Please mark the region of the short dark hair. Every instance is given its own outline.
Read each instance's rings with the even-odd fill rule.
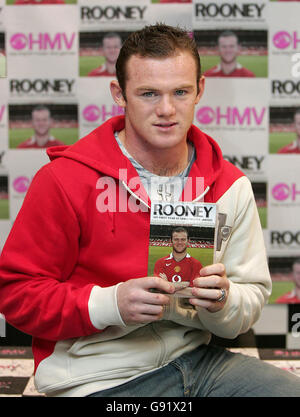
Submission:
[[[186,228],[179,226],[177,227],[176,227],[172,230],[171,235],[171,241],[173,238],[173,234],[176,233],[182,233],[182,232],[186,233],[188,239],[189,237],[188,230]]]
[[[118,33],[114,32],[109,32],[105,34],[102,39],[102,47],[105,39],[118,38],[120,41],[122,45],[122,39],[121,37]]]
[[[50,116],[51,116],[51,112],[49,108],[47,106],[43,105],[37,105],[32,109],[31,114],[32,114],[36,111],[44,111],[44,110],[48,111],[49,115]]]
[[[134,55],[137,55],[141,57],[164,58],[176,55],[180,51],[189,51],[195,60],[197,73],[197,87],[201,76],[201,68],[200,59],[196,43],[186,30],[179,27],[174,27],[159,23],[158,24],[146,26],[142,29],[132,33],[124,42],[119,54],[116,64],[116,73],[119,84],[123,93],[123,97],[125,98],[125,89],[127,76],[126,65],[130,57]]]
[[[237,35],[237,34],[230,30],[225,30],[220,33],[218,37],[218,42],[220,38],[226,37],[230,37],[232,36],[236,38],[238,43],[239,43],[239,39]]]

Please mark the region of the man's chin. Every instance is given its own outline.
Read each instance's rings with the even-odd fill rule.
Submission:
[[[182,250],[179,251],[174,249],[173,247],[173,252],[176,254],[184,254],[182,253],[186,252],[186,248]]]

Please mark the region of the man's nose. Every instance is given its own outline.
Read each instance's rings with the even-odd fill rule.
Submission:
[[[166,116],[170,116],[174,114],[175,114],[175,106],[173,102],[173,98],[168,95],[163,95],[157,105],[156,110],[157,115],[161,117]]]

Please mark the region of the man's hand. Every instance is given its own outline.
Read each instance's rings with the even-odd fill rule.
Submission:
[[[160,294],[159,292],[164,292],[170,294],[174,293],[175,290],[173,285],[169,282],[156,277],[145,277],[143,278],[132,279],[123,283],[118,287],[117,294],[117,300],[120,314],[125,324],[134,324],[151,322],[159,320],[163,317],[164,305],[169,304],[169,296],[166,294]],[[151,292],[150,289],[155,289],[157,292]]]
[[[205,267],[200,270],[200,277],[195,279],[193,282],[194,287],[192,289],[192,293],[195,298],[192,298],[189,300],[192,305],[206,308],[209,312],[216,312],[222,309],[226,302],[228,296],[230,284],[228,279],[226,275],[225,266],[219,263],[220,264],[213,264]],[[222,289],[225,290],[225,294],[224,298],[220,301],[218,301],[222,295]]]

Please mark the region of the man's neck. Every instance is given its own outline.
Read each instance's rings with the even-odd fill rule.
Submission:
[[[112,73],[110,74],[115,74],[116,69],[115,67],[115,63],[112,63],[108,61],[107,62],[106,60],[105,65],[107,72]]]
[[[176,262],[178,262],[185,258],[187,253],[186,251],[182,253],[173,252],[175,251],[173,250],[172,254],[174,259],[175,259]]]
[[[234,62],[228,63],[221,62],[221,69],[224,74],[229,74],[235,70],[237,66],[237,62],[235,60]]]
[[[43,146],[47,143],[49,139],[49,135],[48,134],[46,135],[36,135],[34,136],[37,144],[39,145],[37,146]]]
[[[122,143],[131,156],[148,171],[159,176],[175,176],[179,174],[187,167],[193,152],[193,148],[191,144],[187,142],[185,142],[178,147],[164,150],[158,149],[137,149],[126,140],[125,130],[119,131],[119,138]]]

